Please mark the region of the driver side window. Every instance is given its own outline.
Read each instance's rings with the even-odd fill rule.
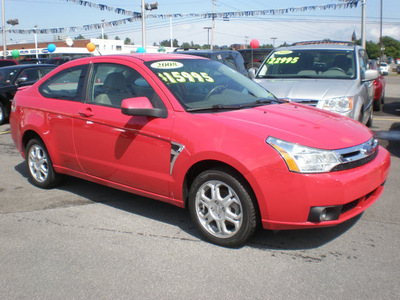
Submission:
[[[93,70],[89,85],[89,101],[95,104],[113,107],[120,108],[123,100],[128,98],[143,97],[147,97],[152,103],[154,107],[160,107],[161,100],[151,86],[143,77],[140,73],[128,66],[118,64],[102,63],[100,64],[95,64]]]

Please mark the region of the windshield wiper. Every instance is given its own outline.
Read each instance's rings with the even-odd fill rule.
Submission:
[[[234,105],[225,105],[217,104],[215,105],[214,105],[206,107],[193,108],[189,108],[185,111],[191,112],[200,111],[211,111],[230,110],[235,110],[244,108],[242,106]]]

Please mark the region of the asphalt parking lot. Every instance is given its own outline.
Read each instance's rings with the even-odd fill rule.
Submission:
[[[8,124],[0,126],[0,161],[1,165],[0,184],[0,294],[3,299],[250,299],[398,299],[400,292],[400,261],[398,257],[400,244],[400,203],[399,199],[400,153],[400,76],[387,76],[386,101],[382,112],[376,112],[372,129],[380,139],[380,144],[390,151],[392,160],[391,171],[382,197],[362,215],[337,227],[321,229],[272,232],[260,229],[246,246],[236,249],[227,249],[204,242],[194,227],[186,211],[173,206],[73,178],[67,177],[62,185],[52,190],[42,190],[29,183],[25,164],[12,143]]]

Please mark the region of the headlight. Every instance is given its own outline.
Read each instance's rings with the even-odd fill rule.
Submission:
[[[282,157],[286,163],[290,171],[302,173],[319,173],[328,172],[341,163],[340,158],[337,153],[333,151],[317,149],[304,146],[288,142],[271,137],[268,137],[266,142],[274,148]]]
[[[323,109],[339,113],[345,113],[351,110],[353,106],[353,97],[339,97],[337,98],[333,98],[319,101],[317,107]]]

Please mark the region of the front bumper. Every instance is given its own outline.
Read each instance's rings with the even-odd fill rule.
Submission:
[[[290,172],[286,169],[273,169],[266,167],[260,168],[250,173],[247,177],[253,188],[259,204],[263,227],[274,230],[307,228],[331,226],[341,223],[361,213],[376,201],[383,192],[383,185],[389,173],[390,165],[390,156],[386,149],[380,147],[379,152],[374,160],[362,166],[342,171],[318,174],[302,174]],[[339,207],[340,211],[337,218],[329,218],[325,221],[318,221],[314,218],[309,218],[313,207]]]

